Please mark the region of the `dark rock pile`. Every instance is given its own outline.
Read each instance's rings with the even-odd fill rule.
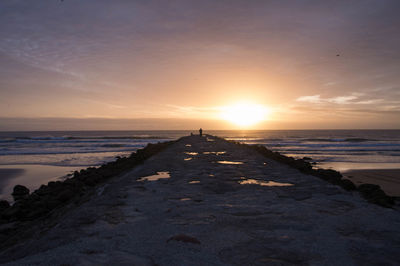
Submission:
[[[381,189],[379,185],[369,184],[361,184],[358,188],[358,190],[364,198],[366,198],[369,202],[377,204],[386,207],[390,207],[395,203],[393,198],[387,196],[383,190]]]
[[[27,198],[29,195],[30,190],[24,186],[20,185],[16,185],[13,190],[13,191],[12,195],[15,201],[16,201]]]
[[[395,203],[394,198],[389,196],[377,185],[369,184],[365,184],[361,185],[357,188],[353,182],[347,179],[343,179],[341,173],[337,171],[330,169],[314,169],[311,162],[309,162],[311,158],[296,159],[292,157],[285,156],[277,152],[272,151],[261,145],[250,145],[244,144],[237,142],[233,142],[239,145],[248,147],[257,151],[266,157],[285,164],[297,169],[302,172],[308,174],[318,177],[332,184],[337,185],[348,191],[358,190],[362,196],[370,202],[381,206],[391,208]]]
[[[47,215],[55,209],[63,206],[71,202],[79,203],[84,195],[95,186],[130,169],[146,160],[151,156],[159,152],[172,143],[172,141],[155,144],[148,144],[145,148],[137,150],[128,157],[117,157],[117,160],[104,164],[97,168],[91,167],[74,172],[73,176],[63,181],[52,181],[36,190],[30,194],[29,189],[21,185],[16,185],[12,194],[15,202],[11,205],[5,200],[0,201],[0,224],[22,221],[30,221]]]

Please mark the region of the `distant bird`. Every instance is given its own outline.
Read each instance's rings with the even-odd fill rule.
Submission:
[[[337,57],[341,56],[339,55],[341,54],[336,54]]]

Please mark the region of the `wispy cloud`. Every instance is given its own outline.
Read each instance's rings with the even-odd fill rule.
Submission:
[[[314,95],[310,96],[302,96],[296,99],[296,101],[302,102],[317,103],[321,103],[322,101],[321,96],[319,95]]]
[[[348,104],[352,102],[350,101],[357,99],[358,97],[354,95],[349,95],[351,96],[341,96],[325,99],[325,101],[338,104]]]
[[[383,101],[383,99],[361,99],[359,98],[365,95],[361,93],[353,93],[350,95],[339,96],[328,98],[322,98],[321,95],[303,96],[300,97],[295,100],[299,102],[304,102],[316,104],[330,103],[342,105],[347,104],[372,104],[377,103]]]

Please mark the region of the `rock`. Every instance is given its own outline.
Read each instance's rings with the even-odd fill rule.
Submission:
[[[89,178],[84,178],[86,179],[83,179],[84,184],[88,186],[95,186],[96,184],[96,183],[93,179]]]
[[[0,235],[9,235],[14,234],[14,233],[18,226],[15,222],[11,222],[13,223],[7,223],[0,225]]]
[[[24,186],[20,185],[16,185],[13,190],[13,191],[12,195],[15,201],[20,200],[26,198],[29,194],[29,189]]]
[[[74,171],[73,176],[75,178],[79,177],[80,175],[80,173],[78,171]]]
[[[63,203],[60,200],[52,198],[50,198],[45,201],[45,205],[48,210],[51,210],[61,205]]]
[[[173,236],[169,238],[166,242],[168,243],[168,242],[173,240],[176,241],[180,241],[186,243],[201,244],[201,242],[197,239],[193,237],[186,235],[182,234],[178,234],[178,235]]]
[[[358,187],[358,191],[360,192],[362,196],[370,202],[384,207],[391,208],[394,204],[395,203],[393,198],[385,194],[385,192],[381,189],[379,185],[371,184],[363,184]]]
[[[338,172],[334,170],[330,169],[318,169],[313,171],[313,175],[314,175],[331,183],[337,185],[339,185],[341,181],[342,175]]]
[[[340,186],[344,189],[349,191],[356,190],[356,187],[353,182],[347,179],[341,179],[340,184]]]
[[[47,213],[48,213],[48,210],[44,208],[33,208],[28,211],[24,213],[24,218],[23,216],[22,220],[33,220],[42,216]]]
[[[50,192],[50,188],[46,185],[41,185],[39,189],[38,189],[33,193],[35,193],[40,196],[44,196],[49,194]]]
[[[13,206],[7,209],[2,213],[2,217],[5,217],[3,218],[8,219],[15,220],[15,218],[18,218],[22,216],[21,214],[23,213],[22,208],[22,207],[15,204]]]
[[[63,190],[58,196],[57,199],[62,202],[65,202],[69,200],[75,196],[75,195],[74,191],[73,191],[69,189],[67,189]]]
[[[302,159],[298,159],[291,163],[292,166],[299,170],[303,172],[310,172],[312,169],[312,165],[308,162]]]
[[[57,182],[52,181],[48,182],[48,185],[47,183],[48,187],[52,188],[56,187],[57,184],[55,183]]]
[[[10,205],[8,201],[4,200],[0,200],[0,211],[2,211],[10,207]]]

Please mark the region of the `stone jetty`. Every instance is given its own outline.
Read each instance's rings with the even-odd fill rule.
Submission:
[[[26,215],[23,207],[17,209],[4,203],[3,223],[0,227],[2,244],[0,262],[6,265],[400,265],[400,214],[398,205],[373,185],[356,189],[351,182],[344,181],[338,172],[327,170],[314,170],[306,160],[297,160],[274,153],[263,148],[233,143],[217,137],[207,135],[185,137],[169,143],[156,152],[139,152],[130,158],[120,158],[121,168],[116,163],[107,168],[107,176],[97,169],[84,171],[71,178],[69,192],[58,206],[33,216]],[[26,202],[40,201],[41,194],[34,192],[30,194],[19,187],[16,195]],[[79,195],[75,195],[72,184],[80,182]],[[118,168],[117,174],[112,177],[112,167]],[[56,184],[50,184],[41,189],[46,191]]]

